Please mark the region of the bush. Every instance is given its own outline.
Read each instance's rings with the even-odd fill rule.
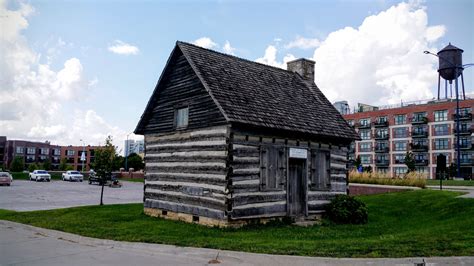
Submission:
[[[337,224],[364,224],[368,222],[368,211],[366,205],[361,201],[353,197],[346,195],[338,195],[331,202],[327,207],[326,212],[327,217],[332,221]]]
[[[16,156],[12,162],[10,166],[10,171],[15,172],[19,172],[23,171],[25,167],[24,163],[24,159],[22,157],[18,156]]]
[[[28,170],[29,172],[33,172],[33,171],[38,169],[38,165],[35,163],[33,163],[28,166]]]

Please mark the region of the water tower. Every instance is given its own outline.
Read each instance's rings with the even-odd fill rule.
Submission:
[[[437,53],[437,56],[439,61],[438,74],[439,72],[438,83],[438,99],[440,99],[441,91],[440,81],[441,77],[445,80],[445,98],[448,98],[448,87],[447,85],[449,82],[450,86],[451,98],[452,96],[452,81],[455,80],[456,87],[457,85],[457,78],[461,75],[462,95],[462,99],[465,100],[465,93],[463,73],[462,55],[463,51],[462,49],[456,47],[450,43],[448,45]],[[459,92],[458,87],[455,88],[456,98],[460,97],[459,96]]]

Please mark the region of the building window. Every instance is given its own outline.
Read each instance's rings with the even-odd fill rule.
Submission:
[[[417,122],[421,122],[424,121],[425,117],[426,119],[426,112],[416,112],[418,113],[414,113],[413,117],[413,121]]]
[[[447,138],[442,138],[444,139],[435,139],[434,142],[434,149],[437,150],[446,150],[448,149],[448,145],[449,141]]]
[[[404,164],[405,162],[405,156],[407,155],[403,154],[395,154],[394,156],[394,160],[395,164]]]
[[[363,118],[365,119],[360,119],[359,122],[360,126],[369,126],[370,124],[370,118]]]
[[[470,148],[471,146],[471,142],[470,138],[460,138],[460,147],[463,148]]]
[[[189,107],[185,107],[187,108],[183,108],[177,109],[176,114],[176,128],[182,128],[187,127],[189,118]]]
[[[443,121],[447,121],[448,119],[448,111],[446,110],[437,110],[439,111],[434,111],[434,121],[436,122]]]
[[[22,147],[18,146],[17,148],[16,146],[16,153],[19,154],[24,154],[24,147]]]
[[[27,163],[30,163],[35,162],[35,156],[33,155],[27,155],[26,160]]]
[[[378,117],[377,120],[378,123],[384,123],[388,121],[387,116],[381,116],[383,117]]]
[[[46,156],[42,155],[40,156],[39,157],[39,162],[43,162],[48,158]]]
[[[396,176],[398,176],[403,175],[407,173],[407,167],[394,167],[394,172]]]
[[[354,120],[347,120],[347,122],[350,126],[354,126]]]
[[[66,150],[66,155],[69,156],[74,156],[75,155],[75,151],[73,150]]]
[[[35,154],[36,150],[36,148],[32,147],[28,147],[27,150],[27,154]]]
[[[459,112],[461,116],[464,115],[472,114],[471,113],[471,108],[467,107],[468,108],[460,108],[460,111]]]
[[[382,129],[377,129],[375,133],[375,137],[378,138],[388,138],[388,129],[386,128]]]
[[[370,140],[371,138],[370,130],[361,130],[359,131],[361,139],[364,140]]]
[[[40,154],[47,155],[49,154],[49,148],[41,148],[40,150]]]
[[[435,136],[440,136],[449,135],[448,126],[448,124],[442,124],[438,125],[434,125],[434,132]]]
[[[372,143],[368,142],[363,142],[365,143],[360,143],[360,152],[371,152],[372,150]]]
[[[394,117],[394,121],[395,125],[399,125],[406,124],[406,114],[403,114],[399,115],[395,115]]]
[[[395,128],[393,129],[394,131],[394,138],[404,138],[408,137],[408,127],[403,127],[399,128]]]
[[[394,144],[394,150],[397,151],[406,151],[407,149],[407,141],[395,141]]]
[[[367,165],[367,164],[371,164],[372,162],[372,156],[370,155],[360,155],[361,161],[361,163]]]
[[[59,157],[60,153],[60,149],[53,149],[53,155],[58,155]]]
[[[313,189],[326,190],[330,188],[330,152],[328,151],[315,150],[311,150],[311,165],[310,174],[311,186]]]

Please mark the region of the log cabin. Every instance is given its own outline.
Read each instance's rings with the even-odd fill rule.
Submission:
[[[290,217],[297,219],[311,218],[322,213],[326,204],[336,195],[346,193],[348,145],[359,137],[314,83],[314,61],[303,59],[288,62],[286,70],[243,59],[178,41],[172,51],[142,116],[135,130],[136,134],[145,135],[145,165],[144,212],[148,215],[214,226],[239,226],[255,220],[264,222],[275,218]]]

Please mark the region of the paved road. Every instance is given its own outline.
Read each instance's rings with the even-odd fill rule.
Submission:
[[[207,249],[179,247],[167,245],[122,242],[89,238],[52,230],[43,229],[11,222],[0,220],[0,265],[112,265],[116,266],[125,265],[208,265],[210,261],[217,258],[219,265],[289,265],[293,266],[304,265],[412,265],[416,262],[421,262],[422,258],[380,259],[348,259],[303,257],[257,254]],[[446,258],[425,258],[426,265],[474,265],[474,257],[448,257]]]
[[[0,209],[6,209],[18,211],[24,211],[54,209],[88,205],[97,205],[100,201],[100,191],[101,187],[96,185],[90,185],[86,182],[68,182],[62,181],[40,182],[18,180],[14,180],[12,187],[0,186]],[[105,187],[104,192],[104,203],[109,204],[143,202],[143,183],[135,182],[123,182],[122,188],[113,188]]]

